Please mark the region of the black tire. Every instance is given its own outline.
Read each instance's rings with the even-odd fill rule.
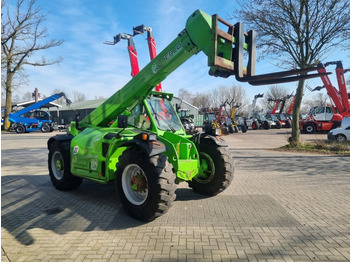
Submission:
[[[281,129],[282,126],[280,121],[275,121],[276,125],[276,127],[277,129]]]
[[[24,133],[26,130],[24,126],[22,125],[17,125],[15,128],[16,133]]]
[[[247,126],[243,125],[241,127],[241,131],[244,133],[246,133],[248,129]]]
[[[70,171],[70,142],[65,141],[65,142],[56,141],[50,146],[49,153],[48,162],[49,172],[50,178],[52,182],[56,189],[64,191],[76,189],[82,182],[82,178],[77,177],[72,175]]]
[[[239,130],[236,124],[234,127],[234,132],[237,133],[239,132]]]
[[[347,140],[346,136],[342,134],[339,134],[335,136],[335,141],[337,141],[339,143],[345,143]]]
[[[303,129],[304,133],[307,134],[311,134],[315,133],[316,129],[315,125],[313,124],[306,124]]]
[[[40,127],[41,132],[46,133],[50,132],[50,127],[46,124],[42,124],[41,129]]]
[[[233,127],[231,126],[233,125],[229,125],[228,129],[229,133],[234,133],[235,132]]]
[[[291,128],[291,122],[288,118],[285,122],[285,128]]]
[[[253,121],[252,124],[252,129],[255,130],[259,129],[259,125],[257,121]]]
[[[204,139],[200,141],[199,148],[199,156],[201,164],[200,170],[202,169],[197,176],[192,179],[192,181],[189,181],[189,185],[195,192],[209,196],[213,196],[225,190],[230,184],[233,178],[234,169],[231,156],[228,147],[220,147],[213,142],[212,140],[208,139]],[[207,166],[207,169],[203,168],[203,166]]]
[[[151,221],[160,216],[168,211],[176,197],[175,190],[176,190],[175,175],[172,170],[172,166],[168,161],[166,155],[158,155],[151,157],[147,156],[139,148],[133,147],[132,148],[125,150],[119,158],[117,165],[116,177],[117,183],[117,187],[123,207],[132,217],[144,221]]]
[[[266,129],[267,130],[271,128],[271,126],[269,122],[268,121],[264,121],[264,125],[263,123],[264,129]]]

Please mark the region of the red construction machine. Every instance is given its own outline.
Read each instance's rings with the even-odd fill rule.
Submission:
[[[299,121],[299,125],[301,132],[306,133],[313,133],[317,132],[328,131],[335,128],[340,126],[343,118],[350,116],[349,94],[347,92],[345,80],[344,73],[350,71],[350,69],[343,70],[343,65],[341,61],[337,61],[333,62],[329,62],[324,64],[319,63],[317,72],[321,73],[325,73],[327,65],[337,65],[335,70],[338,84],[338,90],[332,85],[331,81],[327,75],[320,76],[324,85],[313,90],[321,90],[322,88],[326,88],[327,92],[333,103],[333,105],[329,106],[318,106],[311,109],[307,119]]]

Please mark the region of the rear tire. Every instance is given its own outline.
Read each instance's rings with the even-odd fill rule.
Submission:
[[[218,194],[226,189],[230,184],[233,178],[234,170],[232,163],[232,159],[229,151],[227,147],[220,147],[213,142],[212,140],[208,139],[204,139],[200,141],[199,148],[200,170],[198,175],[188,182],[190,187],[196,192],[204,195],[213,196]]]
[[[82,182],[82,178],[77,177],[72,175],[70,171],[70,142],[65,142],[55,141],[50,147],[48,160],[49,174],[52,182],[56,189],[64,191],[76,189]]]
[[[265,127],[263,128],[267,130],[271,128],[271,126],[269,122],[268,121],[264,121],[263,126]]]
[[[235,131],[233,127],[231,126],[233,125],[229,125],[228,129],[229,133],[234,133]]]
[[[42,131],[40,132],[46,133],[50,132],[50,128],[47,124],[43,124],[40,129]]]
[[[275,124],[276,122],[276,127],[277,129],[281,129],[282,126],[280,121],[276,121]]]
[[[291,122],[288,118],[285,122],[285,128],[291,128]]]
[[[120,157],[117,166],[116,176],[118,192],[124,209],[134,218],[144,221],[151,221],[160,216],[168,211],[176,197],[175,190],[176,190],[175,175],[172,170],[172,166],[168,161],[166,155],[158,155],[150,157],[145,154],[138,148],[134,147],[126,149]]]

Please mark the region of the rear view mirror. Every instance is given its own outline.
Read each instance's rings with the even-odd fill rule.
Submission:
[[[118,118],[118,128],[126,128],[127,126],[128,121],[127,120],[127,116],[125,115],[119,115]]]

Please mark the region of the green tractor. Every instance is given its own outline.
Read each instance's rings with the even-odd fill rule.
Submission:
[[[194,135],[187,135],[176,112],[171,103],[172,94],[152,91],[154,87],[192,56],[202,51],[209,57],[210,75],[225,77],[235,75],[236,79],[258,85],[271,83],[294,81],[302,78],[319,77],[319,73],[311,76],[305,73],[315,69],[275,73],[258,76],[254,76],[255,60],[255,31],[244,33],[242,24],[231,25],[216,15],[212,17],[198,9],[188,18],[185,29],[156,57],[142,70],[123,87],[82,120],[77,119],[71,123],[67,134],[51,137],[47,144],[49,150],[48,165],[51,181],[58,190],[76,190],[85,178],[105,184],[115,180],[123,206],[130,215],[143,221],[151,221],[168,211],[176,197],[176,185],[181,182],[187,182],[194,191],[209,196],[213,196],[228,188],[233,178],[234,169],[231,155],[227,145],[222,138],[211,132],[205,133],[199,132]],[[248,52],[248,68],[243,68],[243,52]],[[227,32],[218,28],[218,22],[227,27]],[[304,73],[305,74],[289,78],[288,76]]]

